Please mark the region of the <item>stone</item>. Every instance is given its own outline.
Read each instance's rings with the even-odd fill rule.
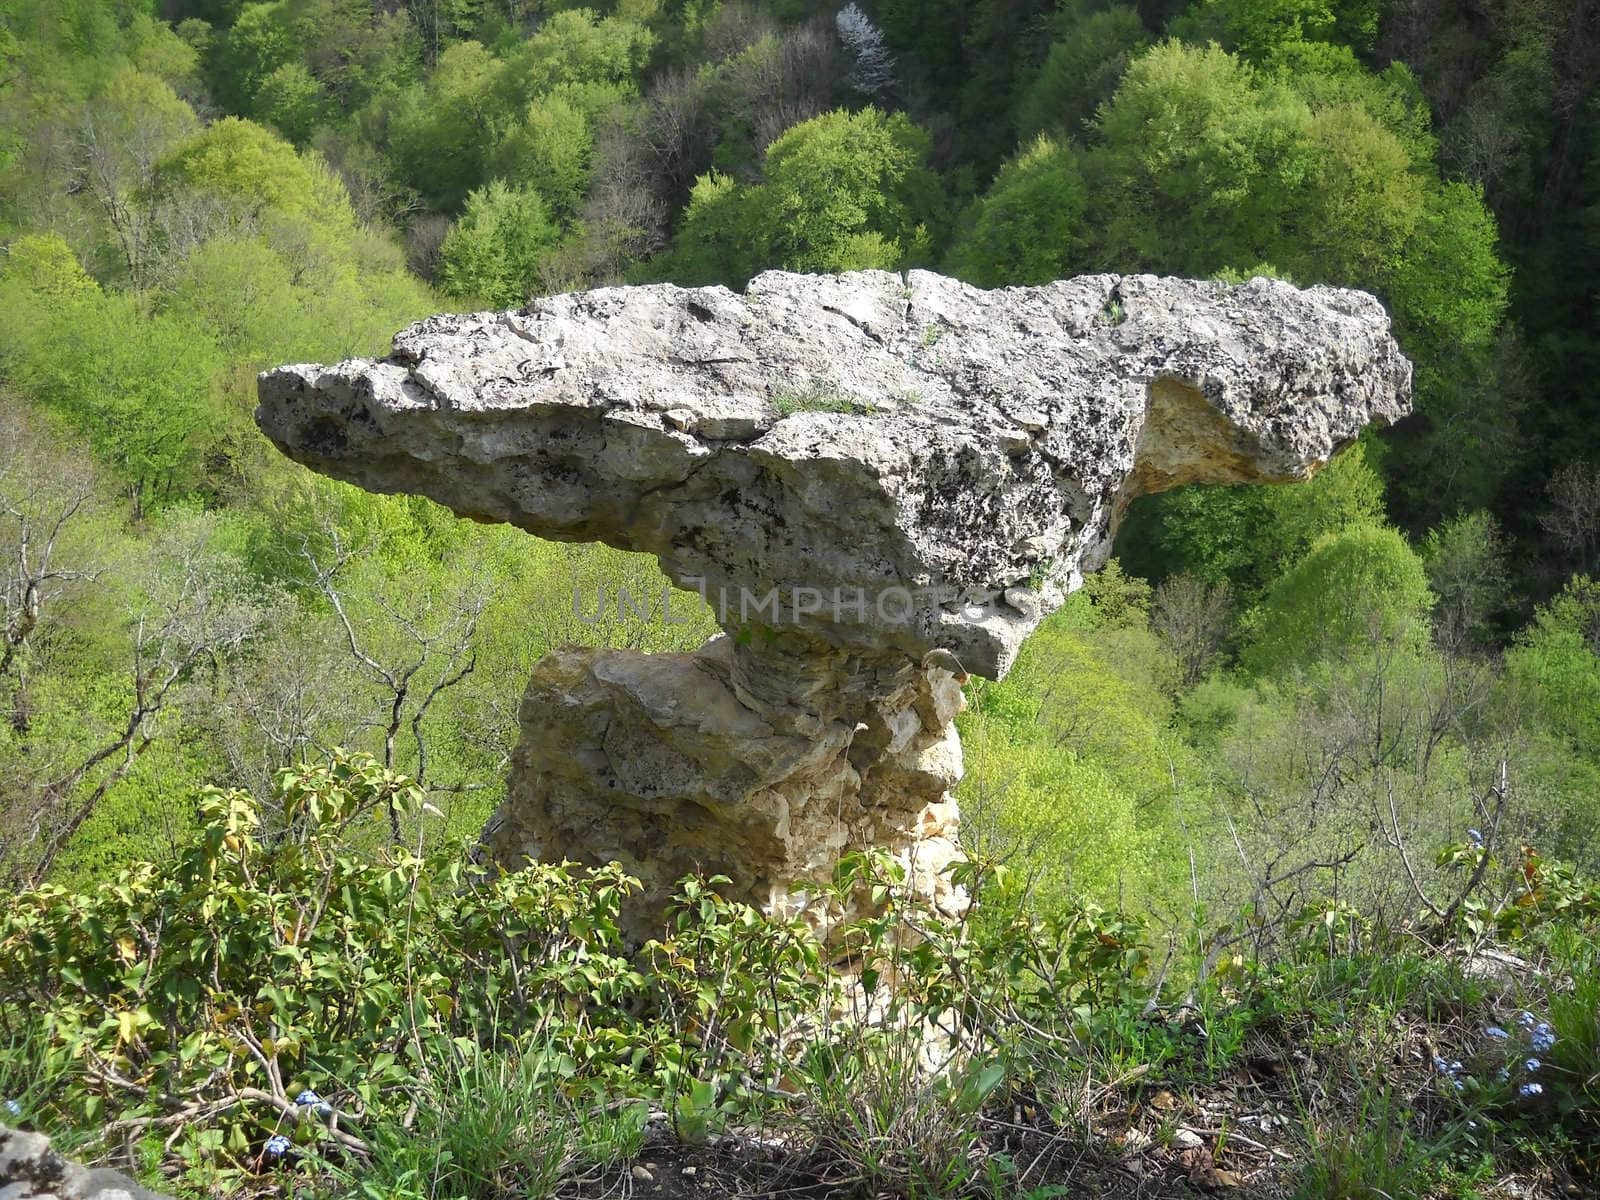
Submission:
[[[1191,1150],[1203,1146],[1203,1140],[1199,1134],[1186,1127],[1178,1127],[1171,1136],[1170,1145],[1177,1150]]]
[[[0,1123],[0,1200],[165,1200],[120,1174],[108,1169],[90,1169],[66,1160],[54,1150],[44,1135],[9,1128]]]
[[[622,650],[560,650],[539,664],[521,706],[522,732],[504,806],[486,833],[486,848],[505,865],[533,858],[621,861],[646,881],[645,913],[690,869],[728,873],[741,897],[786,912],[850,850],[888,847],[946,908],[961,904],[939,872],[955,856],[960,748],[952,726],[968,676],[1003,677],[1024,638],[1107,558],[1117,523],[1135,497],[1192,482],[1285,482],[1307,478],[1369,423],[1389,423],[1408,412],[1411,372],[1377,300],[1357,292],[1255,279],[1241,285],[1110,274],[987,292],[928,272],[757,276],[742,295],[723,288],[619,287],[538,299],[521,311],[432,317],[399,333],[388,359],[283,367],[260,376],[257,423],[285,453],[316,470],[376,491],[425,494],[467,517],[511,523],[540,536],[652,553],[674,583],[701,591],[726,633],[694,654],[646,656]]]

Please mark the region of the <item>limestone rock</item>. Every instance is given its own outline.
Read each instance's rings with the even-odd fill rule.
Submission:
[[[916,270],[820,276],[764,273],[741,296],[722,288],[628,287],[549,297],[516,312],[436,316],[400,332],[389,359],[279,368],[260,376],[257,422],[284,452],[317,470],[377,491],[426,494],[465,516],[511,523],[541,536],[653,553],[674,582],[702,590],[727,634],[693,654],[648,656],[621,650],[560,650],[539,663],[525,695],[507,802],[485,835],[495,858],[618,859],[646,881],[639,932],[675,879],[694,869],[727,873],[746,897],[783,912],[846,851],[883,845],[912,866],[916,886],[949,907],[960,903],[938,871],[955,856],[960,748],[952,725],[968,673],[1002,677],[1026,635],[1107,558],[1117,522],[1134,497],[1188,483],[1303,480],[1370,422],[1391,422],[1408,412],[1411,373],[1378,302],[1361,293],[1258,279],[1239,285],[1108,274],[990,292]]]
[[[1301,480],[1371,421],[1389,422],[1406,413],[1411,375],[1378,302],[1361,293],[1257,279],[1239,286],[1141,276],[1089,276],[1038,287],[985,291],[924,271],[813,276],[766,272],[741,296],[722,288],[614,287],[538,300],[521,312],[434,316],[399,333],[390,359],[280,368],[261,376],[258,423],[285,453],[318,470],[377,491],[427,494],[463,515],[511,523],[549,539],[600,542],[656,555],[671,578],[728,604],[727,626],[756,621],[816,641],[874,652],[949,650],[973,673],[997,678],[1026,634],[1107,557],[1115,523],[1132,497],[1193,481],[1240,482]],[[781,619],[754,605],[775,593]]]
[[[90,1169],[69,1162],[53,1150],[46,1136],[11,1129],[0,1123],[0,1200],[164,1200],[119,1173],[105,1169]]]
[[[911,869],[913,886],[955,911],[957,899],[939,870],[957,856],[957,813],[948,791],[961,779],[961,748],[951,720],[964,701],[948,672],[900,666],[898,679],[875,679],[859,705],[828,707],[761,695],[739,685],[744,656],[731,638],[718,637],[693,654],[648,654],[627,650],[562,649],[537,663],[520,711],[522,736],[514,755],[506,804],[486,837],[487,847],[500,862],[571,857],[594,863],[617,861],[646,883],[646,901],[630,914],[627,931],[637,938],[654,934],[661,901],[679,878],[697,871],[725,874],[737,884],[739,897],[781,915],[805,904],[804,881],[827,880],[842,853],[865,847],[883,847]],[[862,660],[841,653],[810,664],[817,679],[845,675]]]

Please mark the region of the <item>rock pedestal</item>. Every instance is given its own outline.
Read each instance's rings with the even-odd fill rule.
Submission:
[[[618,861],[648,884],[637,933],[652,931],[661,901],[678,878],[696,871],[723,873],[736,883],[738,897],[780,915],[805,904],[804,881],[829,879],[840,856],[853,848],[883,847],[912,869],[912,885],[953,912],[958,901],[940,870],[956,856],[957,807],[949,792],[961,778],[961,752],[952,719],[964,703],[957,677],[944,667],[841,653],[804,663],[818,687],[810,703],[760,695],[741,686],[740,675],[761,665],[764,656],[724,635],[692,654],[647,654],[623,650],[566,649],[550,654],[536,666],[521,709],[523,736],[514,756],[507,801],[486,835],[486,846],[500,862],[569,856],[592,862]]]
[[[952,725],[966,673],[1002,677],[1024,637],[1107,557],[1115,526],[1133,497],[1187,483],[1303,480],[1370,422],[1391,422],[1409,411],[1410,373],[1380,305],[1366,294],[1257,279],[1237,286],[1142,276],[1089,276],[1040,287],[983,291],[938,275],[916,272],[757,276],[745,293],[664,285],[602,289],[538,300],[519,312],[436,316],[399,333],[389,359],[279,368],[260,376],[257,422],[284,452],[317,470],[377,491],[426,494],[467,517],[509,522],[546,538],[597,542],[653,554],[674,583],[702,591],[726,633],[690,656],[564,649],[540,662],[527,691],[507,800],[485,835],[496,859],[620,860],[647,884],[637,918],[647,928],[676,877],[696,869],[727,874],[744,897],[781,911],[850,850],[884,846],[914,866],[919,887],[953,904],[937,873],[955,854],[960,749]]]

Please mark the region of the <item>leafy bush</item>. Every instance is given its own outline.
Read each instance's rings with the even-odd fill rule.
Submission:
[[[1322,537],[1298,564],[1275,581],[1251,618],[1250,641],[1243,657],[1254,671],[1270,674],[1347,654],[1364,647],[1417,641],[1425,637],[1432,600],[1423,564],[1398,532],[1368,526]]]
[[[450,295],[476,299],[495,307],[515,307],[523,304],[536,289],[537,269],[542,257],[556,241],[558,231],[540,194],[530,189],[514,188],[496,179],[468,197],[464,213],[446,237],[440,252],[439,279],[441,288]]]
[[[366,1149],[356,1129],[405,1109],[408,1085],[428,1063],[449,1060],[456,1038],[493,1048],[501,1037],[542,1030],[559,1077],[603,1077],[628,1068],[643,1053],[622,1012],[638,1001],[644,981],[623,956],[615,914],[633,884],[615,868],[583,873],[566,866],[538,866],[488,879],[472,879],[455,847],[423,857],[397,847],[365,861],[340,844],[351,824],[392,811],[415,818],[421,792],[366,758],[337,756],[330,764],[280,773],[281,825],[268,829],[247,794],[209,789],[200,798],[200,838],[173,868],[133,864],[93,893],[72,893],[52,884],[8,898],[0,936],[0,1038],[34,1025],[45,1043],[44,1066],[71,1078],[49,1101],[59,1120],[105,1124],[112,1133],[173,1132],[181,1153],[210,1155],[241,1166],[258,1161],[264,1138],[286,1128],[300,1141]],[[309,1121],[294,1097],[309,1087],[337,1114],[328,1125]]]

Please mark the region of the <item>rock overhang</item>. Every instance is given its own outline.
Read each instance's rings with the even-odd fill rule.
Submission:
[[[1410,373],[1379,302],[1363,293],[1256,279],[1239,285],[1138,276],[1091,275],[1039,287],[984,290],[924,271],[811,276],[766,272],[741,295],[723,288],[619,287],[538,299],[519,312],[434,316],[399,333],[390,358],[282,368],[261,375],[258,424],[286,454],[322,472],[377,491],[425,494],[465,516],[510,523],[541,536],[653,553],[673,582],[701,590],[730,633],[755,628],[797,656],[809,647],[920,659],[933,649],[951,650],[972,673],[1002,676],[1025,636],[1107,557],[1117,522],[1134,497],[1189,482],[1280,482],[1306,477],[1370,423],[1390,423],[1409,411]]]

